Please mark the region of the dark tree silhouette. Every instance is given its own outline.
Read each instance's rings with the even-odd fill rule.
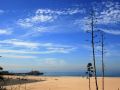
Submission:
[[[104,66],[105,68],[104,63],[104,55],[106,52],[105,51],[104,44],[105,46],[104,42],[105,38],[104,37],[104,32],[102,30],[98,30],[99,32],[100,38],[98,43],[101,48],[102,49],[97,51],[100,51],[101,55],[101,62],[102,66],[101,64],[102,69],[101,67],[102,73],[102,90],[104,90],[104,78],[105,74],[104,76],[105,72],[104,74],[105,71]]]
[[[104,90],[104,32],[102,31],[100,31],[101,37],[101,43],[102,51],[101,49],[102,61],[102,90]]]
[[[91,90],[90,78],[92,77],[94,72],[93,69],[92,63],[88,63],[87,66],[87,70],[86,75],[87,73],[87,77],[89,80],[89,90]]]
[[[92,52],[93,63],[94,75],[95,80],[96,90],[98,90],[98,84],[96,72],[96,60],[95,47],[95,42],[96,44],[95,40],[96,36],[95,33],[97,30],[95,28],[96,24],[95,26],[96,22],[96,19],[95,10],[92,8],[90,12],[90,15],[88,19],[90,23],[89,24],[89,29],[91,29],[86,31],[89,32],[91,36],[91,40]]]
[[[3,69],[4,68],[0,67],[0,90],[6,90],[4,87],[4,79],[2,75],[2,71]]]

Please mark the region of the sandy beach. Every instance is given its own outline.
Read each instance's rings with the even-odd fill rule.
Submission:
[[[30,81],[26,83],[22,83],[22,80],[20,84],[12,85],[7,86],[7,89],[12,90],[89,90],[88,85],[88,79],[85,78],[87,77],[67,77],[69,76],[63,77],[53,77],[37,76],[28,76],[24,77],[14,76],[10,76],[9,77],[13,78],[18,78],[18,77],[23,79],[24,78],[28,80],[37,80],[35,81],[30,83]],[[120,78],[118,77],[106,77],[105,80],[105,90],[118,90],[119,87],[120,89]],[[91,90],[95,90],[95,87],[94,78],[91,78]],[[101,79],[100,77],[98,78],[99,90],[102,90],[101,85]],[[7,77],[8,77],[8,76],[5,76]]]

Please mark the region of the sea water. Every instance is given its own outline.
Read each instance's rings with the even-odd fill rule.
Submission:
[[[83,76],[81,77],[87,76],[85,72],[44,72],[44,76]],[[105,75],[107,77],[120,77],[120,72],[106,72]],[[97,76],[102,76],[102,74],[103,73],[99,72],[98,71]]]

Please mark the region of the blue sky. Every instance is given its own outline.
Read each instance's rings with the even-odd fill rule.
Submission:
[[[5,70],[10,70],[14,71],[19,70],[17,71],[29,70],[54,71],[76,71],[85,70],[87,62],[92,62],[91,51],[91,46],[90,42],[85,41],[90,38],[89,34],[85,33],[89,26],[85,24],[89,22],[88,18],[91,5],[96,8],[97,23],[96,24],[97,28],[105,32],[105,48],[107,52],[105,55],[105,67],[108,71],[112,69],[114,71],[119,71],[120,65],[119,67],[120,62],[119,58],[120,58],[120,29],[120,2],[116,0],[117,1],[99,1],[91,2],[90,0],[84,1],[86,0],[43,0],[45,1],[39,0],[1,0],[0,3],[0,55],[2,56],[0,59],[1,60],[0,65],[4,67]],[[97,54],[97,66],[100,71],[101,59],[100,54]],[[101,47],[97,46],[97,51]]]

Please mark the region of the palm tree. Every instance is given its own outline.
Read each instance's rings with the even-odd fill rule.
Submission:
[[[86,73],[89,80],[89,90],[91,90],[90,78],[93,76],[93,71],[94,73],[92,63],[88,63],[87,66],[87,72]]]

